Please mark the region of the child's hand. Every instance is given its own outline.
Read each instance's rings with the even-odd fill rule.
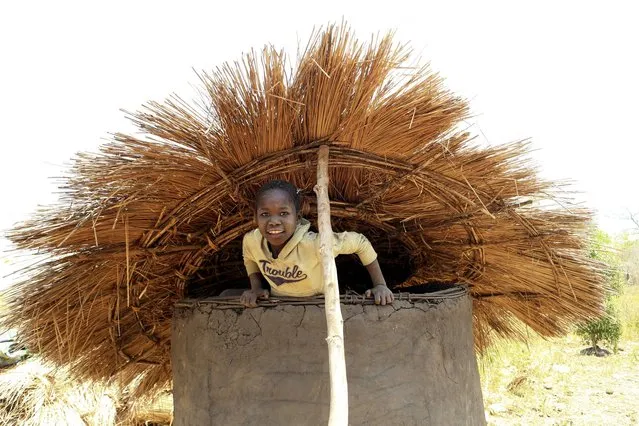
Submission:
[[[256,291],[252,290],[248,290],[243,293],[240,298],[240,302],[246,307],[252,308],[257,307],[257,299],[269,299],[269,291],[265,289],[261,289]]]
[[[372,289],[370,289],[365,292],[365,297],[369,297],[373,296],[375,300],[375,304],[381,305],[392,304],[394,300],[394,295],[386,285],[377,285]]]

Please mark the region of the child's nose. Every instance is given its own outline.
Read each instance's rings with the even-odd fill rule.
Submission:
[[[269,218],[269,225],[277,225],[281,224],[281,220],[279,216],[274,216]]]

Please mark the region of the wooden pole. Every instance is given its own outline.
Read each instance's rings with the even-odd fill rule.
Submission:
[[[325,144],[319,147],[317,174],[317,183],[314,189],[317,196],[318,224],[320,243],[319,249],[324,287],[325,309],[327,324],[327,341],[329,353],[330,391],[330,410],[328,426],[348,425],[348,391],[345,360],[343,329],[343,321],[341,311],[337,274],[333,251],[333,234],[331,224],[330,203],[328,195],[328,168],[329,148]]]

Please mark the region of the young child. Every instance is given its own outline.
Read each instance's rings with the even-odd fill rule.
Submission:
[[[258,299],[269,297],[269,291],[262,288],[262,276],[269,284],[273,295],[303,297],[323,294],[323,285],[321,267],[319,256],[319,234],[309,231],[310,223],[301,217],[301,201],[298,189],[289,182],[278,180],[274,180],[262,185],[256,196],[256,207],[255,218],[258,228],[244,235],[243,244],[243,256],[251,287],[241,295],[240,300],[246,307],[255,307]],[[367,290],[366,297],[374,296],[376,304],[393,303],[394,296],[387,286],[377,260],[377,255],[370,243],[363,235],[353,232],[334,233],[333,255],[356,253],[369,272],[373,285],[372,289]]]

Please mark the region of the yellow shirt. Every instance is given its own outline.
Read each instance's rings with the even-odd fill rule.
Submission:
[[[243,254],[244,262],[248,275],[259,272],[265,277],[270,286],[273,295],[303,297],[323,294],[323,287],[321,265],[319,257],[319,234],[309,231],[310,223],[305,219],[301,219],[297,226],[296,231],[280,252],[277,259],[273,258],[267,242],[258,229],[248,232],[243,238]],[[334,233],[333,255],[346,254],[357,254],[363,265],[368,265],[377,259],[377,255],[367,238],[361,234],[354,232]]]

